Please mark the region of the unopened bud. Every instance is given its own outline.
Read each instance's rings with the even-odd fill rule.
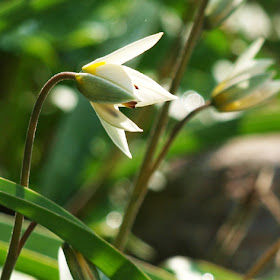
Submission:
[[[78,73],[76,76],[77,87],[82,94],[90,101],[95,103],[110,104],[118,104],[132,101],[136,98],[130,94],[127,90],[112,82],[94,75],[86,73]]]

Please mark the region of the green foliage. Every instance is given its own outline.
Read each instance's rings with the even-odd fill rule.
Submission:
[[[9,208],[22,214],[47,228],[71,245],[85,256],[111,279],[116,280],[120,280],[128,277],[132,280],[141,280],[148,279],[136,266],[123,255],[98,236],[79,220],[59,206],[42,196],[33,191],[24,188],[12,182],[0,178],[0,200],[1,204]]]
[[[190,25],[198,1],[116,0],[111,1],[37,0],[0,0],[0,78],[0,123],[1,127],[0,148],[0,176],[18,181],[28,120],[39,90],[52,75],[62,71],[80,71],[82,65],[147,35],[161,31],[165,33],[158,46],[128,64],[160,81],[162,85],[168,85],[173,74],[171,70],[175,63],[176,51],[182,42],[176,39],[184,24]],[[140,166],[150,130],[158,112],[157,108],[130,110],[124,108],[126,114],[145,130],[142,134],[128,134],[133,160],[128,159],[117,151],[104,131],[89,103],[78,92],[72,81],[62,83],[76,93],[78,103],[66,112],[51,96],[46,100],[39,122],[34,148],[31,175],[31,188],[55,202],[72,210],[87,205],[77,215],[101,236],[110,240],[114,238],[117,229],[108,227],[107,215],[113,212],[123,213],[134,177]],[[234,137],[241,137],[251,134],[279,133],[280,103],[278,97],[260,107],[242,113],[231,118],[218,116],[210,110],[200,115],[181,131],[170,149],[163,170],[167,170],[173,160],[181,160],[221,145]],[[205,31],[191,58],[189,66],[183,78],[178,94],[182,94],[188,90],[195,90],[207,100],[216,84],[215,71],[218,62],[232,62],[255,39],[239,28],[236,20],[235,30],[224,25],[220,28]],[[80,221],[40,195],[29,190],[24,190],[1,178],[0,187],[9,186],[0,196],[7,208],[18,209],[31,219],[36,219],[82,252],[90,251],[82,236],[89,238],[101,246],[115,260],[127,263],[127,259],[120,255]],[[62,241],[40,227],[31,237],[17,262],[17,269],[40,279],[58,279],[57,251]],[[271,28],[259,57],[269,56],[276,60],[275,70],[279,72],[279,34],[277,16],[278,1],[247,1],[260,4],[270,21]],[[0,265],[4,262],[12,227],[12,220],[0,215]],[[241,279],[236,275],[210,264],[195,262],[194,271],[203,273],[210,272],[218,279]],[[145,264],[138,264],[154,280],[175,280],[173,273]],[[109,260],[101,257],[98,262],[105,272]],[[139,249],[132,250],[136,256],[142,256]],[[171,118],[168,129],[177,121]],[[272,274],[266,279],[278,279]],[[90,259],[96,261],[93,256],[85,254]],[[61,222],[66,228],[59,227]],[[91,250],[96,254],[96,247]]]
[[[59,239],[53,234],[42,227],[37,227],[36,231],[32,235],[28,241],[19,258],[16,266],[16,270],[20,271],[33,276],[41,280],[45,280],[50,279],[54,280],[58,279],[58,270],[57,259],[58,249],[61,244],[61,240]],[[0,219],[0,265],[2,266],[5,260],[10,238],[10,235],[12,231],[14,222],[12,218],[7,215],[1,214]],[[25,222],[23,229],[25,230],[30,222]]]

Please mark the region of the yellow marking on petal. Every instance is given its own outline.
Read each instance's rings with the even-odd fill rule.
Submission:
[[[78,83],[82,83],[82,79],[81,74],[80,76],[78,72],[75,76],[75,78],[77,82]]]
[[[86,65],[82,67],[82,70],[87,73],[94,75],[96,75],[96,70],[98,67],[107,64],[104,62],[98,62],[90,65]]]

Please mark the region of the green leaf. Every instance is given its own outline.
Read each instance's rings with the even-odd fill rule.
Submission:
[[[59,280],[57,261],[49,257],[35,252],[28,249],[24,249],[21,253],[16,265],[16,271],[20,271],[33,276],[40,280]],[[0,241],[0,265],[4,264],[6,257],[7,252],[9,243],[7,242]]]
[[[34,277],[40,280],[48,280],[50,279],[55,280],[59,279],[57,260],[58,250],[62,242],[59,238],[58,238],[52,233],[46,229],[39,225],[38,225],[26,243],[25,247],[21,253],[16,265],[16,270],[25,273]],[[6,257],[7,249],[8,251],[9,242],[14,223],[14,218],[11,216],[3,214],[0,214],[0,267],[4,264]],[[23,229],[25,230],[29,224],[29,221],[25,221],[23,225]]]
[[[39,225],[38,225],[35,230],[29,238],[24,248],[38,253],[42,255],[54,259],[56,262],[57,258],[58,249],[62,243],[61,239],[57,238],[54,234]],[[14,217],[10,216],[11,215],[0,214],[0,241],[8,244],[10,239],[11,233],[13,229],[14,223]],[[27,228],[30,223],[29,221],[25,221],[23,225],[23,231]]]
[[[243,278],[241,275],[235,272],[228,269],[212,263],[205,261],[194,261],[198,270],[203,273],[209,273],[213,275],[215,280],[222,280],[226,279],[237,280],[242,280]]]
[[[169,272],[162,268],[157,267],[145,262],[137,260],[135,260],[135,262],[152,280],[177,280],[177,277],[173,274]]]
[[[145,280],[149,279],[143,272],[138,269],[135,265],[103,239],[99,237],[88,227],[68,212],[56,204],[37,193],[29,189],[24,188],[15,183],[2,178],[0,178],[0,203],[6,207],[18,212],[42,225],[57,235],[71,245],[72,247],[80,252],[112,280],[121,280],[125,279],[136,280]]]

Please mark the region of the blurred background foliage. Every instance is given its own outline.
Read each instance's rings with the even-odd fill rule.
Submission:
[[[18,182],[28,120],[36,97],[44,83],[53,75],[62,71],[80,71],[82,65],[147,35],[162,31],[166,33],[158,44],[148,52],[133,60],[129,65],[159,81],[163,85],[168,85],[171,79],[170,71],[176,59],[174,52],[185,39],[192,21],[197,1],[115,0],[111,1],[33,0],[1,0],[0,5],[0,77],[0,122],[1,126],[0,149],[0,176]],[[226,221],[236,207],[244,214],[239,208],[251,190],[239,196],[225,191],[225,179],[220,180],[221,170],[232,171],[228,166],[221,164],[217,171],[208,159],[222,147],[237,137],[246,138],[250,135],[261,142],[272,134],[277,143],[265,142],[266,146],[254,151],[249,155],[240,153],[240,161],[250,158],[252,163],[256,163],[254,156],[261,162],[257,169],[245,164],[248,173],[244,174],[239,170],[234,178],[248,178],[248,174],[258,174],[267,164],[276,171],[280,161],[280,157],[273,160],[262,160],[260,154],[275,153],[280,143],[280,98],[276,97],[263,106],[238,114],[219,114],[211,110],[206,111],[186,126],[174,143],[168,155],[168,159],[155,175],[151,183],[151,190],[135,225],[137,236],[131,236],[129,250],[138,257],[155,263],[176,255],[208,259],[243,272],[279,234],[279,222],[269,216],[261,216],[263,221],[269,224],[273,234],[268,235],[263,231],[240,251],[245,257],[241,262],[237,250],[227,255],[227,263],[212,254],[210,249],[219,229]],[[127,134],[133,157],[132,161],[118,151],[107,136],[89,104],[78,92],[70,80],[57,86],[46,101],[40,119],[34,147],[30,186],[36,186],[36,190],[71,210],[93,227],[98,233],[110,240],[114,235],[120,223],[134,176],[139,168],[151,126],[158,110],[154,107],[125,111],[145,132],[141,134]],[[219,28],[206,30],[194,52],[178,92],[181,96],[188,90],[195,90],[206,100],[219,79],[234,60],[253,40],[261,36],[267,39],[258,57],[270,57],[274,59],[278,79],[280,60],[280,7],[277,0],[265,1],[248,1]],[[173,105],[170,112],[170,125],[187,113],[187,108]],[[243,231],[249,230],[251,223],[241,223]],[[248,254],[252,248],[261,243],[257,250]],[[193,224],[198,225],[199,231],[192,231]],[[188,195],[189,184],[191,189],[196,195]],[[256,222],[257,212],[249,219]],[[275,193],[279,192],[279,186],[275,183]],[[244,185],[244,181],[238,181],[236,185]],[[261,226],[257,224],[254,229],[258,231]],[[206,225],[210,227],[212,232],[207,232]],[[234,166],[241,166],[237,159]],[[188,210],[191,201],[194,205]],[[173,231],[181,234],[167,233]],[[218,184],[220,188],[212,188]]]

